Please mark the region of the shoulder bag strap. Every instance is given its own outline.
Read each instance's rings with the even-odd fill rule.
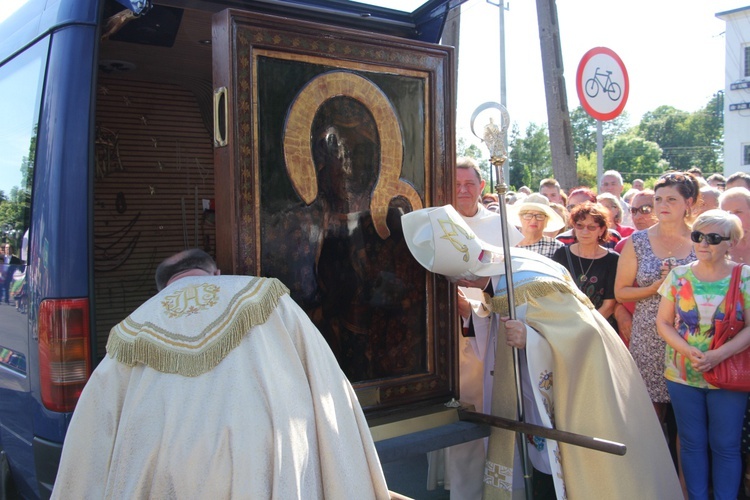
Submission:
[[[736,319],[736,311],[735,311],[740,284],[740,279],[743,266],[742,264],[738,264],[733,268],[728,288],[727,295],[725,299],[725,311],[724,320],[730,327],[722,330],[724,339],[716,339],[719,346],[729,340],[737,332],[733,330],[737,322]]]
[[[571,256],[570,246],[566,244],[565,249],[566,255],[569,267],[570,274],[572,275],[573,279],[577,282],[575,275],[573,264]]]
[[[730,294],[732,298],[731,307],[731,311],[734,317],[735,313],[736,305],[741,296],[740,288],[741,284],[741,275],[745,264],[739,264],[735,266],[732,272],[732,276],[730,281],[728,295],[727,299],[728,301]]]
[[[743,265],[738,263],[732,270],[730,282],[728,288],[726,300],[727,304],[725,308],[725,315],[728,310],[734,311],[737,299],[737,295],[739,291],[740,281],[741,274]]]

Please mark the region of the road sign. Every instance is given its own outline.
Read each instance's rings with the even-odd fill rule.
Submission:
[[[606,47],[597,47],[588,51],[583,57],[578,66],[576,78],[577,92],[582,106],[590,116],[602,121],[612,120],[621,114],[627,101],[629,90],[629,80],[627,71],[622,61],[616,53]]]

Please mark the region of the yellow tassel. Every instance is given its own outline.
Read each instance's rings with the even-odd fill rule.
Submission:
[[[131,367],[139,362],[164,373],[173,373],[188,377],[198,376],[209,371],[219,364],[232,350],[238,346],[246,334],[255,326],[265,323],[277,306],[281,297],[290,291],[277,279],[264,279],[267,288],[261,298],[254,297],[252,301],[242,305],[235,315],[218,335],[218,339],[212,342],[206,349],[194,353],[173,351],[151,339],[149,335],[135,335],[134,340],[130,341],[118,334],[118,326],[114,327],[110,333],[106,348],[109,356]]]
[[[514,285],[514,297],[515,307],[554,293],[568,293],[573,295],[591,310],[595,308],[587,296],[571,283],[567,280],[563,281],[551,278],[537,276],[529,280]],[[492,312],[505,316],[509,314],[507,292],[499,291],[493,298],[485,294],[485,300]]]

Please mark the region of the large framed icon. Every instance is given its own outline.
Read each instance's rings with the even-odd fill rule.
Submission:
[[[215,15],[213,46],[217,137],[215,141],[217,258],[224,271],[280,278],[323,335],[368,412],[449,399],[456,391],[454,294],[448,281],[425,272],[409,254],[401,229],[400,216],[412,210],[451,202],[453,189],[454,126],[453,55],[451,48],[321,25],[229,10]]]

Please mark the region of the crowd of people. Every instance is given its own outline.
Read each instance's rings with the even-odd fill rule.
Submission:
[[[607,170],[602,176],[597,191],[583,186],[564,192],[555,179],[544,179],[535,193],[525,187],[506,195],[506,211],[509,225],[519,229],[524,238],[515,246],[541,254],[564,266],[576,286],[618,334],[635,363],[670,447],[685,498],[728,498],[736,499],[742,486],[750,496],[750,416],[747,393],[716,388],[704,380],[703,373],[750,345],[750,325],[734,337],[730,347],[711,349],[715,321],[723,318],[732,268],[750,261],[750,174],[739,172],[726,178],[716,173],[705,179],[697,167],[685,172],[670,172],[658,177],[650,188],[643,180],[636,179],[626,193],[620,172]],[[738,319],[750,313],[750,269],[743,269],[739,283]],[[498,197],[490,193],[475,199],[487,210],[500,212]],[[478,167],[473,174],[482,180]],[[743,452],[747,468],[743,474]],[[471,498],[462,493],[455,497]],[[463,187],[457,186],[459,197]]]
[[[637,178],[625,195],[620,173],[605,171],[597,191],[582,186],[565,193],[553,178],[541,181],[538,193],[523,187],[503,201],[489,192],[477,164],[464,157],[457,162],[455,204],[416,210],[401,217],[403,233],[414,258],[429,271],[450,277],[458,286],[457,301],[460,316],[458,366],[462,401],[485,413],[558,430],[604,438],[628,446],[624,458],[557,440],[528,435],[520,458],[515,433],[493,428],[489,439],[465,443],[430,457],[431,478],[441,476],[454,499],[522,498],[527,487],[537,499],[579,498],[735,499],[743,485],[743,453],[750,454],[747,393],[714,387],[702,375],[750,345],[750,323],[720,348],[711,345],[716,322],[725,319],[731,275],[739,275],[735,315],[742,321],[750,312],[750,268],[735,268],[750,260],[750,173],[704,178],[699,171],[665,173],[649,187]],[[236,496],[283,498],[396,498],[388,489],[367,424],[352,387],[319,331],[276,279],[245,276],[222,276],[210,255],[194,248],[167,258],[156,271],[157,294],[111,330],[106,357],[95,370],[83,393],[69,428],[52,498]],[[499,211],[507,215],[506,231],[498,231]],[[677,426],[674,438],[669,431],[670,414]],[[214,391],[239,380],[232,391]],[[256,415],[256,425],[247,426],[247,414]],[[511,401],[521,394],[523,412]],[[4,262],[11,264],[12,249],[6,248]],[[170,453],[159,452],[162,442],[170,443]],[[678,451],[670,457],[670,440]],[[515,305],[508,304],[515,288]]]

